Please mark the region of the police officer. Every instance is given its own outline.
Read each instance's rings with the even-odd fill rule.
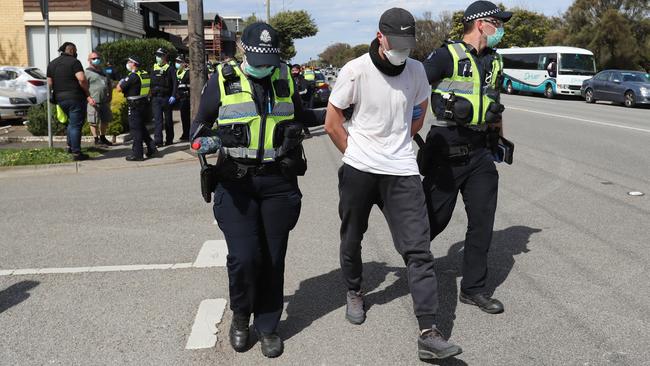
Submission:
[[[148,120],[150,107],[148,99],[151,79],[147,71],[139,71],[140,63],[138,58],[133,56],[128,59],[126,66],[128,75],[118,83],[117,89],[124,93],[127,100],[129,126],[133,141],[132,150],[132,154],[126,157],[126,161],[143,161],[143,141],[147,147],[147,157],[153,157],[157,152],[155,144],[146,128],[146,121]]]
[[[189,141],[190,119],[190,76],[188,70],[188,61],[179,55],[175,61],[177,84],[177,94],[178,106],[180,113],[182,125],[182,134],[179,140],[180,142]]]
[[[254,325],[265,357],[278,357],[283,351],[283,343],[277,332],[283,306],[284,263],[289,233],[297,223],[301,207],[301,195],[296,176],[303,175],[306,169],[306,162],[303,158],[302,135],[303,122],[324,122],[324,113],[303,110],[287,65],[280,61],[279,36],[271,26],[265,23],[252,23],[243,32],[240,45],[246,56],[240,66],[225,63],[218,66],[217,71],[208,82],[201,97],[200,107],[192,126],[192,148],[201,154],[213,153],[222,144],[221,151],[228,157],[219,167],[219,181],[214,192],[214,215],[225,237],[228,248],[227,264],[229,279],[230,303],[233,319],[230,329],[230,343],[237,352],[244,352],[248,345],[250,316],[254,315]],[[217,121],[216,137],[209,137],[213,132],[208,129]]]
[[[168,52],[162,48],[158,48],[155,53],[155,58],[156,62],[153,67],[151,74],[151,99],[152,109],[155,125],[154,137],[156,146],[163,146],[163,126],[165,131],[165,145],[169,145],[173,144],[174,134],[174,130],[172,116],[172,105],[176,102],[177,88],[176,71],[168,62]]]
[[[511,18],[512,13],[503,11],[490,1],[476,1],[467,8],[463,17],[464,36],[462,41],[446,43],[442,48],[434,50],[424,63],[428,79],[432,87],[432,105],[436,119],[427,136],[420,168],[425,177],[423,183],[427,201],[432,240],[446,228],[452,216],[459,190],[463,197],[468,219],[468,228],[464,244],[461,288],[459,300],[464,303],[477,306],[486,313],[499,313],[503,311],[503,304],[490,296],[486,289],[487,257],[492,237],[495,212],[497,203],[498,175],[493,159],[492,150],[501,130],[501,114],[503,107],[500,103],[499,91],[502,69],[501,59],[494,49],[504,34],[503,24]]]

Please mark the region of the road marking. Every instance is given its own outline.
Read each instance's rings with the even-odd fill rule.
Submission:
[[[205,242],[200,250],[195,262],[186,263],[154,264],[121,265],[101,266],[70,267],[54,268],[36,268],[18,269],[0,270],[0,277],[5,276],[30,275],[55,274],[97,273],[104,272],[123,272],[153,270],[162,270],[196,268],[224,267],[226,264],[227,248],[225,240],[211,240]]]
[[[226,257],[228,253],[225,240],[209,240],[204,243],[193,265],[194,268],[215,267],[222,267],[226,266]]]
[[[225,309],[226,303],[226,299],[206,299],[201,302],[195,318],[191,333],[187,341],[185,349],[201,349],[214,347],[216,343],[218,330],[217,325],[221,322]]]
[[[527,112],[556,117],[574,120],[589,123],[611,127],[615,127],[625,129],[650,133],[650,129],[645,129],[627,126],[625,126],[609,123],[591,120],[574,117],[537,111],[521,108],[508,106],[507,109],[517,110]]]

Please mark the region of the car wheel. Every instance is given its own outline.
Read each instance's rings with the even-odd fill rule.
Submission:
[[[511,95],[516,93],[512,85],[512,82],[509,80],[506,85],[506,93]]]
[[[545,90],[544,94],[546,98],[551,99],[553,99],[555,96],[552,84],[547,84]]]
[[[636,102],[635,96],[634,92],[630,91],[627,91],[624,95],[624,104],[626,107],[630,107],[630,108],[635,106]]]
[[[595,103],[596,101],[594,98],[593,94],[593,90],[590,88],[588,88],[585,92],[585,101],[588,103]]]

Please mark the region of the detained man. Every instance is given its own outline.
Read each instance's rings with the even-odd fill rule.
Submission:
[[[414,106],[426,111],[430,91],[423,64],[408,57],[415,44],[415,20],[409,12],[400,8],[391,8],[381,16],[377,37],[372,42],[369,53],[351,61],[342,68],[329,101],[325,125],[325,129],[336,146],[343,154],[343,165],[339,170],[339,213],[341,220],[340,260],[347,291],[346,319],[353,324],[362,324],[366,317],[363,300],[361,242],[367,229],[370,211],[376,203],[382,211],[390,228],[395,247],[405,261],[414,310],[419,325],[418,356],[424,360],[445,358],[462,353],[461,348],[445,340],[435,325],[438,306],[437,280],[434,270],[434,259],[430,251],[429,226],[426,204],[412,142],[414,135],[423,127],[424,113],[413,119]],[[353,105],[354,109],[347,131],[344,125],[344,110]]]

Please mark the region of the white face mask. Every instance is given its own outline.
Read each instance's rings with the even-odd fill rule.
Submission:
[[[131,66],[130,62],[129,64],[128,62],[125,66],[128,72],[131,72],[132,71]]]
[[[393,49],[391,50],[384,50],[384,53],[390,63],[395,66],[399,66],[404,64],[411,53],[411,49]]]

